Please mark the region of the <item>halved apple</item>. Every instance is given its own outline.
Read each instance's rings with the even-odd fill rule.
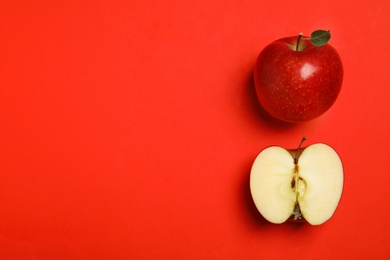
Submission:
[[[264,218],[273,223],[279,224],[284,222],[292,216],[296,220],[303,218],[309,223],[313,225],[319,225],[330,219],[334,213],[339,203],[342,194],[344,177],[341,159],[333,148],[325,144],[321,143],[313,144],[305,148],[300,148],[304,138],[299,146],[297,150],[289,151],[283,148],[276,146],[269,147],[261,151],[255,160],[251,169],[250,182],[251,193],[255,204],[257,208]]]

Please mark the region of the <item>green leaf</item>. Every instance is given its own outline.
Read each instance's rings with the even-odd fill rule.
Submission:
[[[328,30],[315,30],[311,35],[310,40],[312,44],[318,47],[325,45],[329,40],[331,36],[330,31]]]

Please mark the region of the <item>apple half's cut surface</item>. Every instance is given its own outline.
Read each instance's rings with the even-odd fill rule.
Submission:
[[[331,147],[322,143],[317,143],[301,149],[301,155],[299,149],[292,151],[276,146],[269,147],[260,152],[253,164],[250,176],[250,188],[253,200],[257,208],[263,217],[270,222],[277,224],[283,223],[293,216],[295,220],[303,218],[312,225],[319,225],[330,219],[334,213],[339,203],[342,194],[344,178],[342,162],[335,150]]]

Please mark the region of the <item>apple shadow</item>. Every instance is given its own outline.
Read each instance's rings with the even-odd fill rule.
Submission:
[[[282,121],[277,119],[272,116],[262,107],[257,98],[254,81],[253,72],[251,72],[247,78],[247,82],[244,89],[245,92],[243,96],[248,100],[244,100],[245,103],[249,104],[249,109],[253,111],[252,115],[264,125],[275,130],[284,130],[292,128],[298,125],[295,123],[291,123]]]

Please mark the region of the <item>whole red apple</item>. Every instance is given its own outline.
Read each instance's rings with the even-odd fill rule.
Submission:
[[[259,55],[254,70],[254,79],[257,96],[262,107],[272,116],[283,121],[292,122],[304,122],[315,118],[321,115],[329,109],[335,102],[340,92],[343,78],[343,69],[342,62],[339,55],[335,49],[327,43],[330,37],[329,31],[314,31],[310,38],[301,35],[279,39],[273,42],[263,49]],[[320,39],[323,35],[326,39],[323,41]]]

